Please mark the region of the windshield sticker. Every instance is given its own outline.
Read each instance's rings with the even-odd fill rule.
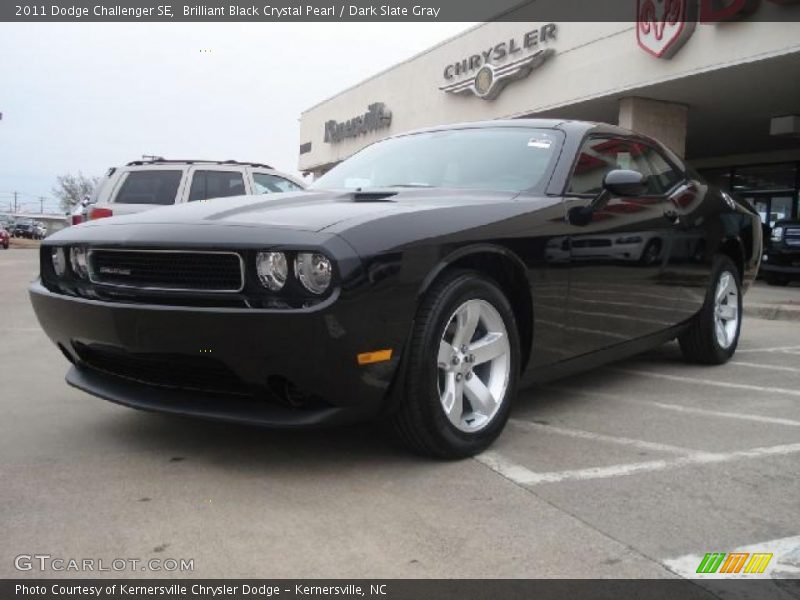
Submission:
[[[545,149],[549,149],[552,145],[552,141],[550,138],[542,136],[543,137],[534,137],[529,140],[527,145],[530,147]]]

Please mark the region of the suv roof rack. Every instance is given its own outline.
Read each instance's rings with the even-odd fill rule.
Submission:
[[[223,161],[215,160],[193,159],[184,160],[178,159],[174,159],[154,158],[154,159],[130,161],[126,166],[137,166],[161,164],[205,164],[228,165],[239,165],[275,169],[271,166],[263,163],[249,162],[245,162],[233,160],[227,160]]]

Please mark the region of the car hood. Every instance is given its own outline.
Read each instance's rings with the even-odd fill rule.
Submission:
[[[104,227],[114,225],[161,225],[166,224],[266,226],[313,232],[320,232],[334,225],[378,218],[392,214],[445,208],[459,205],[506,201],[517,194],[510,192],[495,192],[464,190],[381,188],[362,192],[348,191],[307,191],[277,194],[221,198],[156,209],[135,214],[92,221],[80,227]]]

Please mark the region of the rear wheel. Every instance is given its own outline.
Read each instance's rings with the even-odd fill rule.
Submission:
[[[652,265],[656,263],[661,253],[661,241],[658,239],[653,239],[648,242],[644,250],[640,259],[641,262],[646,265]]]
[[[412,450],[425,455],[443,458],[459,458],[474,455],[489,446],[501,432],[507,420],[517,385],[519,365],[519,340],[512,308],[504,294],[493,281],[475,272],[461,271],[448,276],[436,284],[427,295],[415,320],[405,375],[406,396],[393,419],[393,425],[401,440]]]
[[[721,364],[727,362],[735,353],[740,334],[742,311],[742,297],[741,284],[738,270],[729,257],[722,255],[715,257],[711,281],[703,307],[693,319],[688,329],[678,337],[683,356],[688,360],[708,364]]]

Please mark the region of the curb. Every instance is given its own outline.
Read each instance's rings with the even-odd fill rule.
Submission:
[[[770,320],[795,321],[800,322],[800,306],[776,304],[754,304],[745,302],[744,309],[744,314],[751,317]]]

